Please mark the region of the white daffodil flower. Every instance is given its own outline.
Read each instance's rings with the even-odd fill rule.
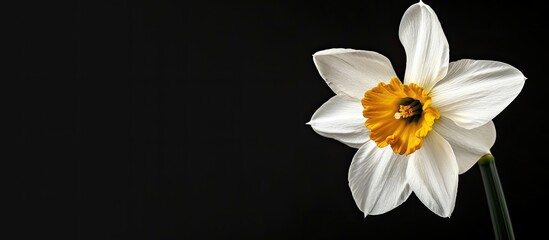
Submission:
[[[336,94],[317,110],[308,124],[320,135],[338,140],[358,150],[352,161],[348,175],[349,185],[357,205],[365,216],[382,214],[391,210],[403,203],[413,191],[425,206],[441,217],[449,217],[454,209],[458,185],[458,174],[464,173],[474,165],[480,157],[489,152],[495,141],[496,132],[492,119],[502,111],[520,92],[527,78],[517,69],[503,62],[466,59],[449,63],[449,45],[435,12],[426,4],[420,2],[408,8],[400,23],[399,36],[407,56],[404,84],[398,79],[389,60],[377,52],[348,49],[331,49],[318,52],[313,55],[315,64],[322,77]]]

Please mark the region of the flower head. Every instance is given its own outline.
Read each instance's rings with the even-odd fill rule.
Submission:
[[[458,175],[470,169],[482,155],[488,153],[495,140],[495,127],[491,120],[503,110],[520,92],[526,79],[518,69],[501,62],[481,60],[461,60],[449,63],[449,46],[439,21],[432,8],[420,1],[407,9],[400,23],[399,36],[407,56],[405,76],[403,83],[398,79],[389,60],[376,52],[347,49],[330,49],[315,53],[313,57],[320,74],[336,94],[317,110],[308,124],[320,135],[336,139],[358,150],[354,157],[349,170],[349,185],[358,207],[366,216],[385,213],[402,204],[412,192],[432,211],[441,217],[450,217],[455,204],[458,182]]]

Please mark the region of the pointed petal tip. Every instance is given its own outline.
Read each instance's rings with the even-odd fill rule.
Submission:
[[[430,6],[426,4],[421,0],[415,4],[414,4],[411,6],[417,5],[423,7],[428,6]]]
[[[450,218],[452,214],[455,207],[455,204],[451,209],[447,209],[447,210],[440,214],[437,213],[437,215],[439,215],[441,217],[446,218]]]
[[[438,213],[440,212],[437,212],[430,210],[434,213],[440,217],[445,218],[449,218],[447,219],[451,218],[451,216],[453,212],[453,208],[451,209],[448,210],[450,211],[446,210],[449,212],[447,212],[443,210],[445,212]]]

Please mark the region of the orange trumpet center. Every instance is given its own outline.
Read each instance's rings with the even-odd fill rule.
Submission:
[[[366,92],[362,100],[362,104],[364,108],[363,115],[367,119],[365,125],[370,131],[370,138],[375,141],[380,148],[390,145],[395,153],[409,155],[422,147],[422,138],[426,136],[431,130],[435,120],[440,117],[439,111],[430,105],[432,99],[427,92],[422,88],[415,84],[403,85],[397,77],[391,79],[390,84],[380,83],[377,86]]]

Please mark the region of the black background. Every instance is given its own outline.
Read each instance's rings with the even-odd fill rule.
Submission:
[[[461,176],[456,206],[451,218],[440,218],[430,211],[413,195],[401,206],[386,214],[364,218],[354,202],[347,184],[347,169],[356,150],[316,134],[305,124],[319,106],[333,95],[318,73],[312,61],[312,53],[323,49],[342,47],[376,51],[388,57],[402,79],[405,66],[405,54],[398,38],[399,23],[404,11],[416,1],[337,1],[308,3],[289,1],[241,3],[129,1],[71,1],[59,3],[45,1],[37,3],[22,3],[17,10],[17,32],[14,36],[19,45],[16,63],[18,134],[16,141],[21,142],[18,194],[24,206],[17,220],[25,227],[19,237],[26,239],[196,239],[402,239],[493,239],[492,227],[478,166]],[[547,190],[546,125],[547,97],[546,22],[541,5],[516,1],[505,3],[498,1],[426,1],[438,15],[450,44],[451,61],[467,58],[504,61],[520,69],[528,79],[519,97],[494,120],[499,135],[492,151],[496,158],[517,238],[522,239],[544,235],[548,211],[545,196]]]

